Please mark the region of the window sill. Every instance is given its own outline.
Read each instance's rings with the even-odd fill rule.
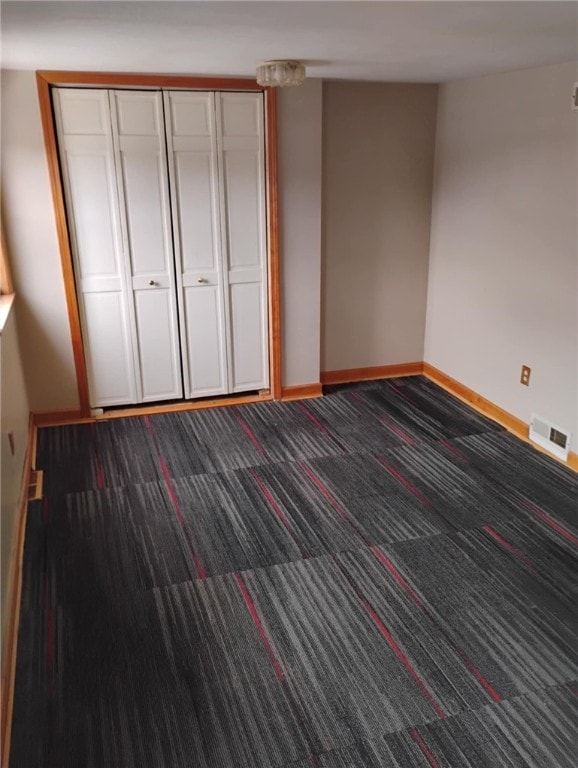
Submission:
[[[14,292],[13,294],[8,294],[0,295],[0,336],[3,331],[11,311],[14,302],[15,296]]]

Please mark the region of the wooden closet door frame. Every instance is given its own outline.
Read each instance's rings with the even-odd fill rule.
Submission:
[[[265,162],[268,276],[268,310],[270,392],[259,399],[280,399],[282,392],[281,369],[281,305],[278,198],[277,120],[276,90],[272,88],[260,86],[252,79],[121,73],[58,71],[37,71],[36,76],[41,116],[60,253],[80,405],[80,416],[87,417],[91,414],[87,372],[66,215],[50,89],[54,86],[90,86],[104,88],[164,88],[198,90],[263,92],[265,96]],[[244,398],[240,396],[237,402],[243,402]]]

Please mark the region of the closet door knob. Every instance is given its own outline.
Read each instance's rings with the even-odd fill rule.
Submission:
[[[198,283],[202,284],[207,282],[207,280],[203,277],[199,277],[197,281]]]
[[[153,279],[149,280],[149,285],[152,286],[156,285],[156,283]]]

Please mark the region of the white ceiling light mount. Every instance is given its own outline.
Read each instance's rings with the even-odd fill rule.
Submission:
[[[256,74],[256,78],[259,85],[273,87],[280,87],[300,85],[304,82],[306,74],[305,67],[301,62],[294,60],[269,60],[258,65]]]

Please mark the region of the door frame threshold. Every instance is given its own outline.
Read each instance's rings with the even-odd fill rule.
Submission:
[[[109,420],[159,414],[190,411],[220,407],[224,407],[270,401],[274,400],[273,395],[269,392],[265,394],[231,396],[193,401],[181,401],[174,403],[170,403],[143,405],[141,404],[113,410],[104,410],[102,414],[83,416],[80,410],[36,412],[32,414],[34,426],[39,427],[58,426],[72,424],[90,423]]]

